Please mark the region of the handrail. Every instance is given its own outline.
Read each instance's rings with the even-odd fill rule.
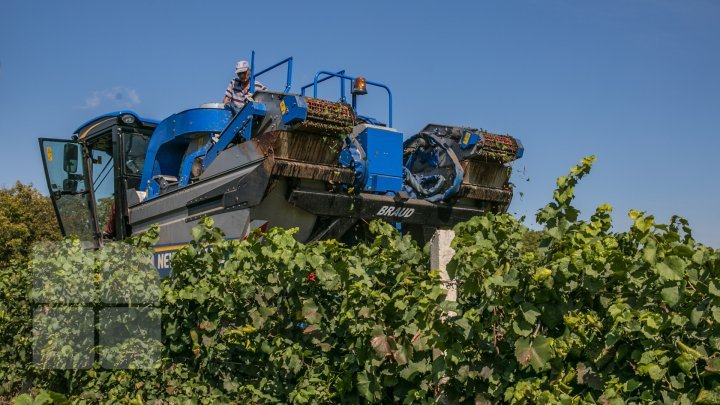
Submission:
[[[250,84],[249,93],[253,95],[255,88],[255,53],[254,49],[251,53],[251,69]]]
[[[345,70],[341,70],[337,72],[331,72],[322,70],[316,73],[312,84],[301,87],[301,95],[305,96],[305,90],[311,86],[313,87],[313,97],[317,98],[317,85],[336,76],[340,79],[340,98],[341,102],[346,102],[345,91],[345,80],[349,80],[352,85],[356,78],[345,74]],[[255,79],[261,75],[270,71],[286,63],[288,64],[286,83],[284,93],[288,93],[292,85],[292,75],[293,57],[287,58],[255,74],[255,51],[253,50],[251,54],[251,71],[249,92],[254,94],[255,88]],[[392,110],[392,94],[390,88],[382,83],[369,81],[366,80],[366,85],[384,88],[388,95],[388,126],[392,128],[392,121],[393,117]],[[356,95],[352,96],[352,107],[357,113],[357,106]],[[321,74],[327,76],[320,79]]]
[[[344,93],[344,80],[350,80],[351,84],[357,77],[348,76],[344,74],[339,73],[335,73],[327,71],[320,71],[315,74],[313,85],[313,97],[317,98],[317,86],[320,82],[328,79],[331,77],[337,77],[341,79],[341,88]],[[392,127],[392,95],[391,91],[388,86],[381,83],[369,81],[366,80],[366,85],[369,85],[379,87],[385,89],[388,94],[389,111],[388,124],[389,127]],[[354,96],[353,99],[353,109],[357,110],[356,101]],[[325,78],[320,81],[318,80],[321,75],[326,75],[330,77]]]
[[[392,94],[390,88],[382,83],[369,81],[366,80],[366,85],[370,85],[378,87],[385,89],[388,94],[389,110],[389,114],[388,125],[391,129],[392,127]]]
[[[345,89],[344,80],[341,80],[341,96],[340,100],[344,102],[346,101],[345,94]],[[301,88],[301,95],[304,96],[305,94],[305,90],[308,88],[313,87],[314,83],[311,83],[306,85]],[[325,81],[333,78],[335,76],[328,75],[328,76],[321,79],[317,81],[318,84]],[[340,74],[345,74],[345,70],[344,69],[337,72],[335,73]]]
[[[261,71],[256,74],[254,65],[255,51],[252,51],[251,60],[251,70],[250,87],[249,92],[254,94],[255,86],[255,79],[261,75],[270,71],[286,63],[288,64],[286,83],[286,86],[283,93],[287,93],[291,90],[292,77],[293,57],[289,57]]]

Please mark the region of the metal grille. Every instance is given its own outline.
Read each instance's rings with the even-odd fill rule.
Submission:
[[[513,137],[505,135],[499,135],[486,132],[482,132],[483,145],[480,154],[480,156],[490,160],[502,163],[507,163],[516,159],[519,147],[516,141]]]
[[[292,130],[301,130],[325,134],[335,134],[340,135],[350,133],[355,123],[355,115],[350,105],[313,98],[305,98],[307,105],[307,119],[293,126]]]

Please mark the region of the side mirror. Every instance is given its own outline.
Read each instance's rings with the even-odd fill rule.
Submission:
[[[67,173],[72,174],[77,173],[78,167],[79,155],[78,151],[79,149],[79,145],[71,143],[67,143],[64,145],[63,164],[63,170]]]
[[[68,178],[63,180],[63,192],[68,193],[75,194],[77,191],[78,185],[78,181],[73,179]]]

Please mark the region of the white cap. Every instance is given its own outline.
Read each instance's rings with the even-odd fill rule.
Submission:
[[[246,61],[242,60],[242,61],[237,62],[236,67],[236,73],[248,71],[249,69],[249,63]]]

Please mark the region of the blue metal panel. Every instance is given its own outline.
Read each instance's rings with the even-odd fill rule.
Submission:
[[[478,134],[465,130],[460,141],[460,146],[462,149],[466,149],[474,147],[478,142],[482,138]]]
[[[402,190],[403,180],[403,137],[402,133],[375,127],[367,127],[357,138],[360,144],[365,152],[367,161],[366,167],[367,179],[364,190],[374,192],[384,193],[389,192],[397,192]]]
[[[173,115],[162,121],[152,134],[146,155],[141,183],[139,187],[141,191],[145,191],[152,180],[152,177],[160,174],[180,177],[180,168],[183,156],[191,140],[188,135],[203,133],[219,133],[227,126],[232,114],[229,110],[221,109],[191,109]]]
[[[395,193],[401,190],[403,185],[403,179],[393,176],[388,176],[376,174],[371,174],[369,181],[365,188],[367,191],[384,192],[386,193],[389,192]]]
[[[289,95],[284,97],[280,104],[280,108],[282,116],[282,124],[289,125],[304,121],[307,117],[307,104],[302,96],[293,95]]]
[[[167,118],[161,124],[168,123],[168,129],[172,131],[175,136],[182,136],[195,133],[210,132],[220,132],[226,127],[231,118],[231,113],[228,109],[206,108],[197,108],[183,111]]]

